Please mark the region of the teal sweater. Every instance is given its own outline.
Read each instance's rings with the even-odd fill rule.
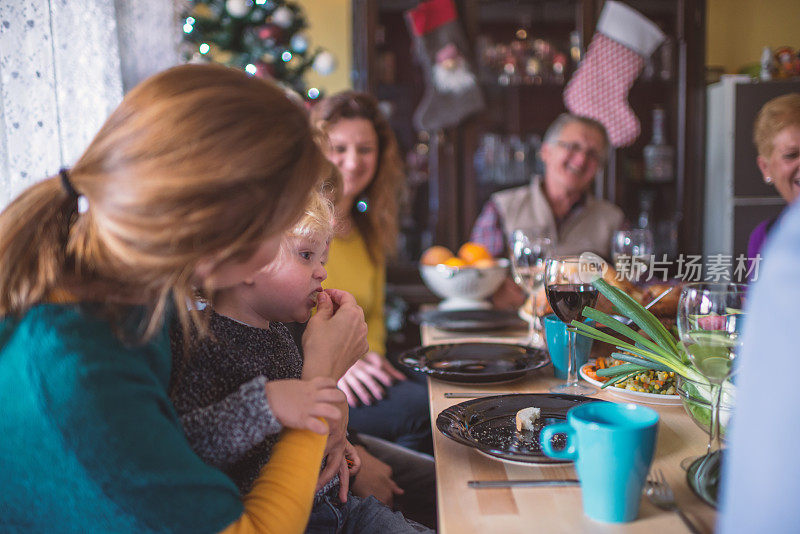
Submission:
[[[116,339],[108,323],[81,310],[78,305],[37,305],[20,319],[6,318],[0,322],[0,532],[217,532],[241,516],[243,508],[237,488],[223,473],[204,464],[189,447],[167,393],[171,362],[170,348],[166,330],[146,345],[128,346]]]

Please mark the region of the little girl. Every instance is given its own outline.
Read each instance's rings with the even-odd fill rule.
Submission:
[[[284,238],[278,257],[254,276],[216,294],[210,322],[211,340],[192,341],[185,356],[181,336],[173,335],[173,355],[180,360],[173,375],[171,395],[192,446],[203,459],[225,471],[244,493],[248,490],[260,469],[267,461],[282,428],[294,419],[321,414],[305,414],[301,407],[307,402],[303,385],[309,378],[320,375],[313,362],[304,362],[288,330],[280,321],[309,322],[303,341],[304,352],[319,343],[337,343],[317,331],[316,322],[325,314],[332,313],[337,302],[352,296],[337,290],[322,290],[321,284],[327,276],[324,265],[332,232],[333,206],[320,192],[314,196],[302,219]],[[358,465],[357,455],[344,438],[344,425],[340,425],[329,439],[326,467],[320,478],[321,489],[316,496],[308,532],[385,532],[419,532],[427,529],[390,510],[373,497],[363,499],[347,494],[349,475],[343,453]],[[352,361],[331,362],[340,377]],[[309,320],[315,304],[318,312]],[[365,336],[365,330],[350,334]],[[346,415],[347,406],[343,402],[342,409]]]

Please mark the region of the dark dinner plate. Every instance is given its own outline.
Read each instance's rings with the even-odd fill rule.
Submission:
[[[426,323],[443,330],[465,332],[506,329],[511,328],[524,328],[526,324],[515,311],[505,310],[474,309],[470,310],[431,310],[420,313],[416,317],[417,322]]]
[[[519,410],[529,407],[538,407],[541,411],[539,429],[546,425],[565,421],[568,410],[585,402],[606,402],[600,400],[582,396],[547,393],[545,394],[508,394],[469,400],[447,408],[438,415],[436,422],[437,429],[451,439],[462,444],[473,447],[487,454],[505,460],[535,464],[560,464],[569,462],[548,457],[542,453],[539,441],[539,430],[520,433],[516,432],[515,415]],[[563,447],[563,437],[558,435],[554,437],[556,449]]]
[[[409,350],[400,355],[398,359],[399,363],[413,370],[425,373],[434,378],[450,382],[467,383],[489,383],[504,382],[520,378],[529,372],[547,365],[550,361],[548,353],[544,350],[522,345],[498,343],[452,343],[424,346]]]

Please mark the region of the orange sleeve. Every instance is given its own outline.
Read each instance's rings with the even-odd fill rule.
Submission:
[[[286,429],[281,439],[274,447],[269,461],[263,468],[252,489],[244,498],[244,513],[239,519],[224,530],[224,534],[274,533],[287,534],[304,532],[309,518],[327,437],[307,430]]]

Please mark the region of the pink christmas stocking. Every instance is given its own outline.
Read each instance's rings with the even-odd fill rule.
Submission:
[[[601,13],[596,30],[585,56],[565,89],[564,102],[571,113],[592,118],[599,121],[606,127],[612,145],[616,147],[627,146],[634,142],[640,133],[640,123],[626,101],[628,93],[646,60],[666,37],[654,23],[626,5],[612,0],[607,0]]]

